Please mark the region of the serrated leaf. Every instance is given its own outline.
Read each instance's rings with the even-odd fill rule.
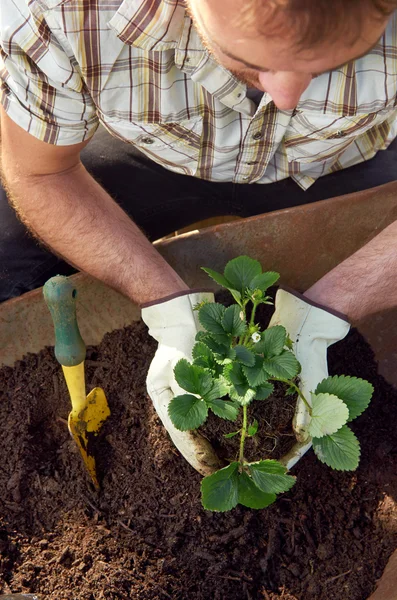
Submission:
[[[276,494],[288,491],[296,483],[296,478],[287,474],[287,469],[276,460],[264,460],[255,463],[251,463],[248,465],[250,473],[254,482],[259,489],[266,493],[272,493]]]
[[[168,409],[168,413],[174,426],[180,431],[184,431],[196,429],[204,423],[208,415],[208,409],[206,403],[201,399],[188,394],[184,394],[173,398],[170,403]]]
[[[223,335],[225,334],[222,324],[222,320],[226,309],[222,304],[216,303],[207,303],[199,310],[198,317],[201,324],[204,328],[206,330],[212,334]]]
[[[196,342],[193,348],[192,353],[193,361],[195,365],[199,366],[213,370],[216,366],[216,364],[213,353],[209,347],[203,342]]]
[[[233,337],[240,336],[244,334],[247,328],[247,324],[245,320],[242,320],[241,315],[241,308],[237,305],[233,305],[226,308],[226,309],[222,319],[222,325],[225,332]]]
[[[235,345],[234,349],[236,353],[236,359],[244,365],[251,366],[255,365],[255,356],[249,349],[244,346],[240,345]]]
[[[211,278],[222,287],[229,289],[231,286],[230,282],[220,273],[217,272],[209,268],[203,267],[201,267],[202,270],[207,273],[210,277]]]
[[[259,262],[247,256],[240,256],[228,262],[224,271],[224,275],[231,285],[233,289],[243,292],[250,287],[250,283],[254,278],[262,273],[262,269]]]
[[[239,415],[240,405],[234,401],[228,400],[216,399],[211,401],[207,402],[208,407],[214,412],[214,414],[223,419],[231,421],[235,421]]]
[[[242,306],[242,301],[241,303],[242,296],[240,292],[236,290],[229,288],[229,291],[233,297],[236,302],[241,306]]]
[[[253,290],[255,289],[259,289],[264,292],[270,287],[276,283],[280,277],[279,273],[273,272],[265,272],[258,275],[253,278],[250,283],[249,288]]]
[[[248,436],[251,437],[255,436],[258,430],[259,425],[257,420],[254,420],[252,424],[248,427]]]
[[[313,439],[313,448],[316,455],[321,462],[336,470],[349,471],[355,470],[358,466],[360,457],[360,445],[356,437],[346,424],[340,430],[333,434],[325,437]]]
[[[241,431],[242,430],[238,430],[238,431],[226,434],[225,434],[222,436],[226,439],[230,439],[238,435]]]
[[[261,333],[261,340],[254,345],[253,351],[257,353],[263,354],[265,358],[270,358],[281,354],[285,345],[287,336],[286,329],[282,326],[274,326],[267,329]]]
[[[240,395],[235,387],[230,390],[230,398],[236,401],[242,406],[247,406],[254,399],[255,395],[255,390],[248,387],[249,388],[244,391],[244,393]]]
[[[193,394],[204,396],[209,392],[213,384],[213,379],[210,372],[202,367],[190,363],[185,359],[180,359],[174,367],[174,372],[175,378],[180,387]]]
[[[245,388],[249,387],[247,380],[242,370],[242,366],[238,363],[233,363],[230,369],[228,369],[228,373],[227,377],[236,388],[236,389],[241,388]]]
[[[210,390],[207,394],[203,395],[203,399],[207,402],[211,402],[216,399],[222,398],[228,394],[230,389],[230,385],[228,381],[221,375],[218,379],[213,381],[213,384]]]
[[[316,394],[323,393],[333,394],[338,397],[347,405],[349,412],[349,422],[360,416],[365,411],[369,404],[374,390],[373,386],[367,381],[359,378],[347,376],[336,376],[329,377],[321,382],[317,387]]]
[[[265,358],[263,367],[271,376],[286,379],[292,379],[299,373],[300,367],[299,363],[293,354],[289,350],[284,350],[280,355],[269,358]]]
[[[255,393],[255,399],[258,400],[266,400],[274,391],[274,386],[270,383],[264,383],[256,388]]]
[[[236,506],[238,502],[238,462],[233,462],[228,466],[220,470],[213,474],[203,478],[201,482],[202,504],[204,508],[211,511],[224,512],[230,510]]]
[[[238,503],[249,508],[256,509],[263,509],[276,501],[276,494],[269,493],[265,493],[258,488],[250,477],[244,472],[238,475]]]
[[[342,426],[346,424],[349,418],[349,412],[347,407],[341,399],[334,395],[328,394],[312,394],[312,410],[311,419],[308,428],[309,435],[314,438],[321,438],[324,436],[332,434],[338,431]]]
[[[267,372],[263,368],[263,358],[257,354],[254,358],[254,366],[251,367],[243,366],[242,369],[247,379],[250,386],[255,387],[265,383],[268,377]]]

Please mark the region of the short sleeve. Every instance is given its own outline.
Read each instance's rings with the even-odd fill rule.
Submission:
[[[1,0],[0,15],[0,102],[11,119],[26,131],[44,142],[63,146],[76,144],[89,139],[94,133],[99,123],[94,102],[87,91],[75,60],[69,48],[65,48],[57,37],[56,33],[50,29],[43,15],[31,9],[35,2],[28,6],[26,0]]]

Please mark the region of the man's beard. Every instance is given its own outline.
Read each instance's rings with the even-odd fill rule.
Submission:
[[[229,68],[228,70],[240,81],[245,84],[250,88],[255,88],[261,90],[261,86],[258,75],[254,70],[249,69],[233,70]]]

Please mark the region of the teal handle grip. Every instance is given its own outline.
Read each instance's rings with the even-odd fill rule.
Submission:
[[[86,352],[86,348],[78,327],[76,316],[76,301],[77,291],[75,287],[67,277],[58,275],[48,280],[43,287],[43,295],[52,317],[55,331],[55,355],[58,361],[61,365],[70,367],[78,365],[85,360]]]

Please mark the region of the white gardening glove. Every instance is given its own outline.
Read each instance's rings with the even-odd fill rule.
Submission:
[[[269,326],[282,325],[286,330],[293,343],[293,350],[297,359],[301,365],[300,382],[299,386],[307,401],[311,406],[311,392],[315,392],[317,386],[323,379],[328,377],[327,354],[327,348],[334,343],[343,339],[349,331],[350,325],[342,315],[338,316],[319,306],[296,292],[279,289],[276,296],[275,310]],[[302,400],[298,398],[293,424],[294,430],[299,443],[285,462],[290,469],[312,445],[307,430],[310,420],[310,416],[306,407]]]
[[[199,472],[203,475],[207,475],[224,466],[217,457],[208,441],[195,431],[182,432],[175,428],[168,414],[168,405],[175,396],[186,393],[176,382],[173,371],[176,364],[182,357],[192,362],[192,349],[195,343],[195,336],[201,328],[198,320],[197,312],[192,309],[203,301],[214,302],[214,295],[210,292],[187,292],[174,297],[145,305],[142,309],[142,318],[148,327],[150,335],[159,343],[158,348],[150,366],[146,382],[149,395],[153,401],[154,407],[175,445],[188,462]]]

